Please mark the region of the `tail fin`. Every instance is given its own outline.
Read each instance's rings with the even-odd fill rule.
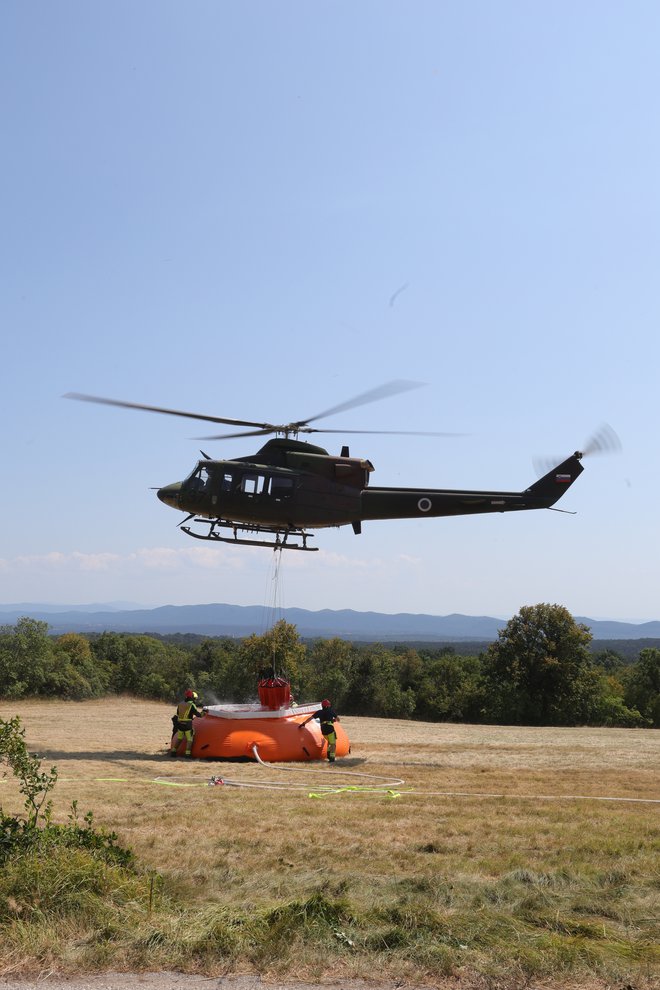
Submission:
[[[580,451],[576,451],[573,455],[547,473],[525,491],[525,495],[531,495],[541,500],[549,507],[559,500],[565,492],[579,476],[584,469],[580,462],[583,455]]]

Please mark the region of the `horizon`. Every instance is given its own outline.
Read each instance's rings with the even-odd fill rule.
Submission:
[[[256,603],[243,604],[215,601],[178,604],[170,602],[157,604],[141,604],[134,602],[115,603],[109,602],[72,603],[68,602],[32,602],[0,603],[0,612],[30,607],[47,609],[52,608],[74,611],[84,609],[97,608],[99,612],[107,609],[111,611],[120,611],[151,610],[170,607],[179,608],[187,607],[224,606],[240,608],[260,608],[273,611],[273,606]],[[443,618],[455,616],[470,618],[487,618],[505,622],[518,613],[519,609],[507,616],[491,612],[473,613],[462,611],[446,613],[424,612],[406,610],[397,612],[369,609],[341,608],[333,609],[325,606],[314,609],[291,605],[275,609],[276,613],[296,609],[312,612],[331,611],[329,612],[348,611],[362,614],[371,613],[387,616],[406,615],[416,615]],[[655,618],[637,619],[579,614],[573,618],[587,618],[594,622],[604,622],[623,623],[631,625],[641,625],[655,622],[660,620]]]

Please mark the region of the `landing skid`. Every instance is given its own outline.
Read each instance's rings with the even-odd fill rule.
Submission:
[[[259,546],[271,548],[275,550],[298,550],[311,552],[318,551],[318,547],[307,546],[307,539],[315,535],[297,528],[279,529],[267,527],[244,525],[222,520],[211,520],[197,517],[192,521],[197,524],[209,526],[208,533],[194,532],[190,526],[184,525],[180,527],[186,534],[196,539],[218,542],[223,542],[234,545]],[[268,534],[274,536],[274,540],[249,539],[237,536],[241,533]],[[233,530],[233,536],[223,536],[217,531],[218,527]],[[302,542],[288,542],[291,538]]]

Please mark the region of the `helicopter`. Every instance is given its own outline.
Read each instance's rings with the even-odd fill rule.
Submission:
[[[241,431],[200,438],[206,441],[258,436],[271,436],[255,454],[226,460],[211,458],[205,451],[187,478],[157,489],[158,498],[168,506],[188,514],[178,525],[184,533],[196,539],[240,545],[309,551],[320,549],[307,543],[315,535],[309,529],[349,526],[360,535],[363,523],[367,521],[464,515],[551,508],[583,472],[581,450],[548,469],[540,479],[521,492],[387,487],[370,487],[373,464],[368,459],[352,456],[346,444],[337,457],[324,448],[298,438],[300,434],[324,433],[438,436],[461,436],[457,434],[391,430],[328,430],[309,425],[320,419],[418,387],[421,383],[396,379],[307,418],[282,425],[220,417],[78,393],[67,393],[64,398],[240,427]],[[614,446],[614,434],[605,426],[591,444],[592,451]]]

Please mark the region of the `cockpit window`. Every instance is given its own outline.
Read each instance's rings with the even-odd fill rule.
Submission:
[[[187,481],[186,488],[198,492],[204,492],[210,489],[211,474],[209,470],[206,466],[199,466]]]

